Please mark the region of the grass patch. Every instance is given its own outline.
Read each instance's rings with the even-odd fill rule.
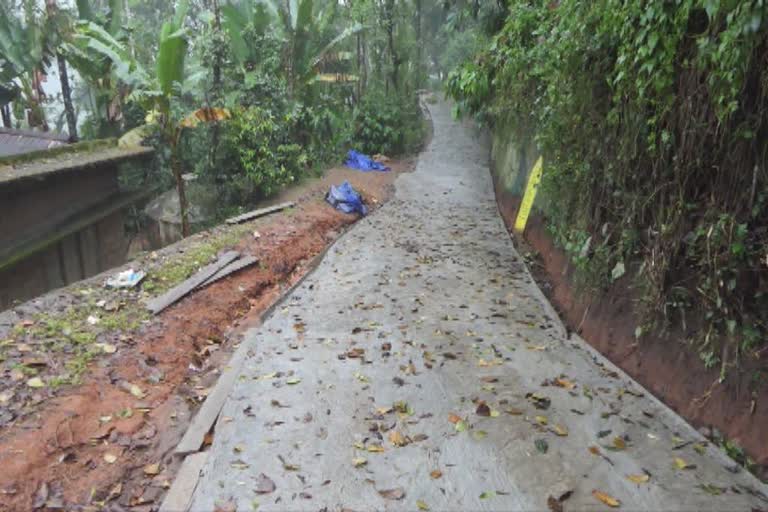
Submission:
[[[154,270],[150,270],[142,286],[145,291],[154,295],[160,295],[189,277],[201,267],[211,262],[218,252],[227,247],[234,246],[249,230],[249,226],[237,226],[216,234],[203,243],[187,249],[185,253],[166,262]]]

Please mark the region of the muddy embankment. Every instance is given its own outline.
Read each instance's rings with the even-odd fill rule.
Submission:
[[[756,381],[757,369],[766,363],[758,360],[747,362],[742,370],[731,369],[724,382],[719,383],[719,368],[706,369],[695,350],[684,343],[685,335],[679,330],[646,335],[638,342],[634,331],[640,323],[637,312],[638,294],[632,290],[629,276],[619,280],[599,296],[582,293],[574,286],[573,267],[564,251],[554,245],[541,213],[534,211],[529,220],[524,237],[516,236],[516,244],[521,254],[532,254],[531,271],[568,328],[579,335],[707,436],[722,437],[741,447],[757,464],[756,473],[764,480],[768,474],[768,445],[765,428],[768,423],[768,387]],[[498,126],[493,138],[492,169],[498,206],[511,234],[527,177],[538,154],[531,141],[516,142],[512,131]]]

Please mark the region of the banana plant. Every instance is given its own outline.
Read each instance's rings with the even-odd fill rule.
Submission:
[[[247,27],[253,27],[257,33],[264,34],[270,24],[277,24],[277,29],[284,42],[283,57],[283,65],[289,90],[295,96],[302,96],[313,82],[318,81],[321,65],[341,43],[364,29],[362,24],[356,23],[344,29],[333,37],[329,43],[322,44],[321,37],[326,33],[326,29],[336,21],[337,5],[332,1],[318,7],[313,0],[241,0],[237,2],[231,2],[221,8],[225,19],[225,28],[229,36],[233,54],[241,65],[253,56],[243,34]],[[328,82],[327,75],[321,79]]]
[[[197,78],[186,76],[185,63],[188,47],[188,34],[184,24],[189,5],[187,0],[180,0],[173,19],[164,23],[161,30],[155,72],[155,76],[151,78],[144,72],[135,74],[143,81],[131,94],[131,99],[140,102],[148,112],[147,124],[129,132],[121,140],[121,145],[131,145],[142,139],[155,124],[159,126],[163,137],[169,147],[171,155],[171,169],[175,179],[180,206],[180,213],[183,235],[187,237],[190,233],[187,201],[181,161],[179,153],[179,143],[184,129],[194,127],[203,122],[217,122],[231,117],[228,110],[216,108],[202,108],[181,119],[174,118],[172,106],[173,101],[180,96],[186,82]]]
[[[19,98],[30,111],[28,119],[30,125],[46,128],[45,116],[42,106],[41,70],[46,68],[51,63],[52,51],[42,25],[31,12],[27,13],[26,23],[4,7],[0,7],[0,107],[3,111],[3,120],[6,125],[10,124],[10,117],[7,104]]]
[[[62,49],[66,59],[78,72],[89,88],[91,108],[100,126],[98,131],[104,135],[118,133],[122,110],[123,101],[128,91],[146,81],[147,78],[126,45],[126,34],[122,27],[125,21],[125,0],[109,0],[107,13],[103,13],[94,8],[92,0],[76,0],[78,21],[74,24],[72,35]]]

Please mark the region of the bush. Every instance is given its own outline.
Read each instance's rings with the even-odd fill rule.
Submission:
[[[420,108],[416,97],[411,98],[394,95],[386,95],[380,92],[374,92],[368,94],[354,111],[353,118],[354,133],[353,138],[353,144],[356,149],[368,154],[377,154],[396,155],[417,150],[424,138],[424,126]]]
[[[595,250],[584,251],[583,270],[593,276],[596,288],[610,281],[613,265],[638,261],[636,279],[648,321],[673,322],[687,330],[707,364],[725,367],[764,346],[768,328],[764,313],[768,307],[768,266],[765,262],[768,243],[768,176],[765,172],[768,134],[768,71],[764,64],[768,51],[768,5],[758,0],[715,2],[704,0],[607,0],[603,2],[513,0],[505,25],[485,50],[450,75],[445,87],[457,99],[457,110],[472,113],[482,119],[534,130],[547,165],[541,186],[551,227],[561,245],[577,247],[585,236],[602,250],[597,258]]]
[[[265,197],[274,194],[281,188],[295,181],[308,169],[309,155],[300,145],[294,142],[291,136],[291,128],[296,120],[293,114],[286,114],[282,119],[278,119],[269,111],[260,107],[251,107],[236,113],[227,125],[227,134],[236,151],[239,163],[251,189],[255,194]]]

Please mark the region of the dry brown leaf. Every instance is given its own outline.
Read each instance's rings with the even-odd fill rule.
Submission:
[[[453,413],[450,413],[448,417],[448,421],[453,424],[455,424],[461,421],[461,417]]]
[[[354,467],[359,467],[363,466],[367,464],[367,460],[364,458],[354,458],[352,462],[353,462]]]
[[[489,406],[483,402],[480,402],[477,407],[476,412],[477,415],[484,417],[490,417],[491,415],[491,411]]]
[[[555,380],[555,384],[559,387],[565,388],[570,390],[575,388],[575,384],[574,384],[566,379],[560,378],[559,378]]]
[[[648,474],[643,474],[639,475],[627,475],[627,479],[637,484],[646,483],[648,482],[650,478]]]
[[[256,485],[254,491],[258,494],[267,494],[271,493],[275,491],[276,487],[275,483],[269,477],[262,473],[261,473],[256,480]]]
[[[613,447],[618,450],[622,450],[626,449],[626,443],[623,438],[616,436],[618,437],[614,437],[613,442]]]
[[[602,454],[597,446],[590,446],[588,449],[593,455],[599,456]]]
[[[544,416],[536,416],[535,418],[536,422],[543,426],[546,426],[548,423],[548,419]]]
[[[569,432],[568,431],[565,427],[558,425],[554,425],[553,427],[553,431],[559,436],[564,437],[568,436]]]
[[[438,470],[434,470],[430,473],[430,477],[433,479],[437,479],[441,478],[443,474],[442,471]]]
[[[603,503],[608,506],[614,508],[618,508],[620,505],[620,501],[607,494],[597,490],[593,490],[592,494],[595,498]]]
[[[378,491],[381,496],[386,499],[391,500],[399,500],[403,499],[405,495],[405,490],[401,487],[396,488],[392,489]]]
[[[409,444],[408,438],[404,436],[398,431],[391,431],[388,436],[390,441],[394,446],[401,447],[405,446]]]
[[[367,451],[373,453],[382,453],[386,450],[382,447],[384,446],[376,445],[372,445],[367,447]]]

